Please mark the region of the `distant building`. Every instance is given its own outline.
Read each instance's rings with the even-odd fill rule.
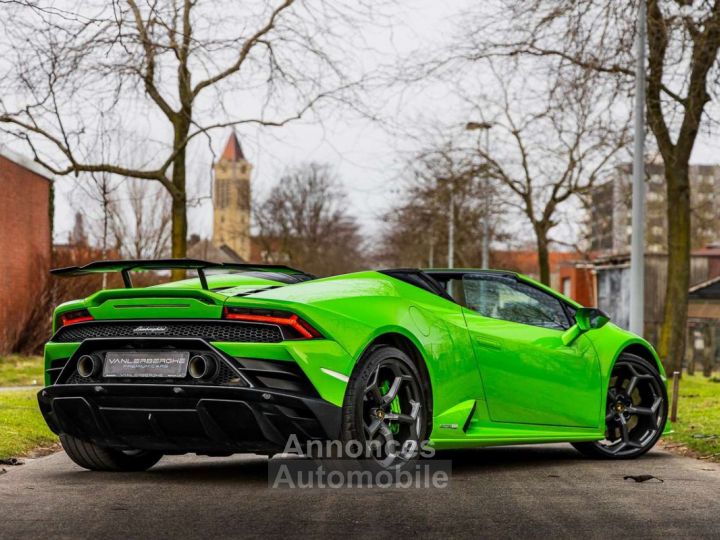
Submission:
[[[590,194],[589,230],[591,251],[617,254],[629,252],[631,239],[632,164],[623,164],[617,167],[612,180],[596,187]],[[691,188],[691,214],[692,248],[696,249],[720,241],[720,195],[720,165],[691,165],[689,173]],[[661,162],[654,161],[646,164],[646,200],[645,247],[646,253],[667,253],[667,202],[664,167]]]
[[[695,365],[699,360],[703,368],[703,374],[709,378],[720,362],[720,300],[720,274],[718,276],[690,288],[688,302],[688,343],[686,349],[686,356],[688,373],[694,372]],[[697,346],[699,337],[703,347]]]
[[[15,336],[27,319],[47,277],[51,258],[51,202],[52,178],[44,168],[24,157],[0,148],[0,351],[7,349]]]
[[[225,263],[243,263],[248,261],[242,258],[232,249],[228,245],[224,244],[220,246],[215,245],[212,241],[206,239],[202,239],[197,235],[192,235],[188,241],[187,255],[189,258]]]
[[[591,261],[583,260],[562,262],[559,272],[561,287],[572,298],[586,306],[596,306],[608,312],[615,323],[624,328],[629,328],[629,309],[630,291],[629,278],[630,258],[628,253],[593,257]],[[645,260],[644,336],[655,344],[659,336],[659,328],[662,321],[667,278],[667,254],[659,253],[646,253]],[[720,276],[720,244],[692,250],[690,280],[691,288]]]
[[[213,197],[214,221],[212,243],[215,247],[244,261],[249,260],[251,253],[250,225],[251,199],[250,178],[252,166],[246,159],[236,135],[232,133],[219,160],[214,166],[214,193]],[[202,245],[197,247],[202,250]]]
[[[538,255],[536,250],[523,250],[509,251],[493,250],[490,255],[490,267],[517,272],[527,275],[535,279],[539,279],[539,270]],[[550,279],[550,286],[555,289],[569,295],[570,290],[566,288],[569,284],[561,280],[560,270],[562,263],[570,261],[574,261],[580,258],[580,254],[573,252],[567,252],[551,251],[549,255]]]

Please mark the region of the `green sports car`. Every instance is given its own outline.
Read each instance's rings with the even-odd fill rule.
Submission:
[[[602,311],[580,305],[525,276],[506,271],[394,269],[347,274],[319,279],[286,266],[212,263],[188,259],[144,261],[106,261],[52,271],[61,277],[120,271],[126,288],[100,291],[83,300],[63,303],[54,312],[53,335],[45,349],[46,387],[38,394],[41,411],[73,462],[91,470],[145,470],[166,454],[228,455],[241,452],[282,453],[288,440],[381,443],[386,450],[373,458],[385,468],[410,459],[410,451],[427,440],[437,449],[567,441],[586,455],[603,458],[634,458],[648,451],[668,427],[666,381],[662,366],[650,343],[610,323]],[[176,269],[197,271],[197,278],[141,288],[132,286],[133,272]]]

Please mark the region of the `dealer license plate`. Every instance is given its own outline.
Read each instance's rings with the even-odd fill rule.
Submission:
[[[182,378],[186,376],[189,358],[189,352],[175,351],[115,351],[106,353],[103,369],[103,377],[134,378]]]

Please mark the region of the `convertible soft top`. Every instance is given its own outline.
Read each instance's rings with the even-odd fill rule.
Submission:
[[[314,276],[285,265],[238,263],[221,263],[185,258],[178,258],[174,259],[128,260],[119,260],[97,261],[81,266],[66,267],[51,270],[51,274],[63,277],[75,277],[101,273],[110,273],[121,272],[126,288],[132,288],[132,281],[129,272],[136,271],[184,269],[196,270],[203,289],[208,289],[205,271],[219,269],[219,270],[273,273],[286,275],[298,282],[314,279]]]

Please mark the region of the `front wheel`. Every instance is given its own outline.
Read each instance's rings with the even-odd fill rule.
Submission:
[[[93,443],[79,439],[70,435],[64,434],[59,437],[63,448],[70,459],[78,465],[86,469],[96,471],[145,471],[154,465],[162,458],[162,454],[150,451],[134,450],[123,451],[99,446]]]
[[[648,451],[656,444],[664,429],[667,419],[667,390],[655,366],[643,358],[623,352],[618,359],[612,371],[608,390],[605,421],[606,425],[605,439],[593,442],[573,443],[574,447],[582,453],[591,457],[611,459],[631,459],[640,456]]]

